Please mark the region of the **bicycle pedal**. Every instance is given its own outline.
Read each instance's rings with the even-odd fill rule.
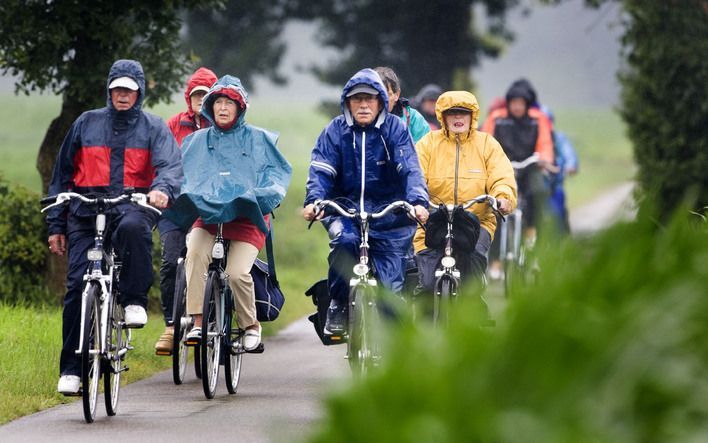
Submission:
[[[196,340],[192,339],[194,340],[185,340],[185,346],[193,347],[201,345],[200,344],[200,340]]]
[[[248,353],[258,354],[263,353],[265,349],[264,343],[261,342],[255,349],[244,351]]]
[[[82,395],[82,390],[81,388],[75,393],[61,393],[66,397],[81,397]]]
[[[156,355],[161,356],[171,356],[172,354],[172,352],[170,351],[157,351],[156,349],[155,353]]]

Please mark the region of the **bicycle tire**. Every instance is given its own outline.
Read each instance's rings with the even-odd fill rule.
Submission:
[[[205,290],[202,315],[202,334],[200,342],[202,382],[204,393],[207,399],[212,399],[215,394],[219,371],[221,350],[222,346],[223,319],[220,305],[221,301],[220,287],[217,272],[210,271],[207,280]]]
[[[373,289],[358,286],[353,289],[349,307],[348,361],[353,374],[358,377],[365,377],[369,371],[375,364],[375,359],[377,358],[378,348],[375,338],[375,316],[378,315],[376,306],[373,299]]]
[[[104,384],[104,396],[107,415],[112,416],[116,415],[118,408],[123,358],[124,354],[123,350],[126,346],[123,339],[124,323],[124,314],[121,306],[117,304],[116,297],[114,293],[109,304],[107,338],[106,348],[108,352],[109,359],[105,360],[103,376]]]
[[[224,365],[224,373],[227,389],[230,395],[236,394],[240,378],[243,352],[242,341],[242,334],[237,330],[232,329],[234,306],[231,291],[228,291],[226,298],[224,318],[225,318],[224,330],[225,332],[223,341]],[[235,340],[231,340],[235,333]]]
[[[174,329],[172,355],[172,369],[173,381],[175,385],[179,385],[183,383],[185,377],[188,360],[188,348],[185,343],[187,329],[182,319],[185,315],[186,309],[186,279],[184,267],[184,260],[179,260],[176,270],[175,279],[175,287],[173,307],[173,327]]]
[[[100,320],[98,304],[97,303],[101,290],[100,286],[96,283],[90,283],[86,296],[85,303],[85,309],[83,323],[83,340],[81,346],[81,362],[82,372],[81,376],[82,386],[82,398],[84,418],[87,423],[92,423],[95,418],[97,401],[101,371],[100,338],[100,331],[99,324]]]
[[[447,326],[449,322],[450,303],[452,302],[453,290],[453,283],[449,277],[445,275],[443,275],[436,286],[436,290],[434,294],[433,323],[434,327],[440,327],[440,325]]]
[[[194,363],[195,375],[197,379],[202,379],[201,364],[201,357],[200,346],[195,346],[193,347],[194,351]]]

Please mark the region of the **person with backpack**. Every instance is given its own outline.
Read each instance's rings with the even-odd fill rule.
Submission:
[[[283,201],[291,179],[292,168],[276,147],[278,135],[246,123],[245,115],[249,107],[248,94],[238,78],[226,74],[214,84],[203,99],[202,115],[211,125],[184,138],[182,152],[185,180],[182,186],[182,193],[165,215],[181,227],[193,226],[187,244],[185,267],[187,286],[186,311],[194,320],[194,325],[186,337],[187,344],[200,342],[202,331],[202,308],[206,283],[204,277],[212,258],[212,250],[218,224],[223,224],[222,236],[229,242],[226,271],[235,302],[237,323],[245,331],[243,344],[246,351],[255,350],[261,342],[261,326],[257,318],[253,278],[250,272],[260,250],[265,244],[270,222],[269,214]]]
[[[476,97],[467,91],[446,91],[436,101],[436,114],[442,129],[430,132],[417,143],[416,148],[421,166],[432,201],[447,204],[462,204],[482,194],[488,194],[497,199],[500,212],[508,215],[516,206],[517,190],[513,169],[499,142],[492,135],[477,130],[479,114],[479,107]],[[468,246],[467,250],[456,252],[465,278],[483,274],[486,270],[488,252],[496,229],[496,216],[487,205],[473,205],[468,210],[481,226],[476,244]],[[425,242],[425,231],[419,227],[413,239],[419,275],[419,287],[431,292],[435,281],[434,274],[444,251],[427,248]]]

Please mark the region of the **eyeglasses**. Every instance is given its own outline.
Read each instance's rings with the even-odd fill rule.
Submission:
[[[362,103],[360,102],[365,102],[370,103],[376,101],[379,97],[376,95],[367,94],[363,93],[359,93],[361,94],[356,94],[348,98],[351,102]]]

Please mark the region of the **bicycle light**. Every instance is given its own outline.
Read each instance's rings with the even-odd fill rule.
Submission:
[[[355,265],[353,270],[354,270],[355,275],[362,277],[367,275],[369,271],[369,267],[367,265],[359,263]]]
[[[212,252],[212,258],[217,259],[222,259],[224,256],[224,245],[221,243],[216,243],[213,245]]]
[[[451,268],[455,266],[456,262],[454,257],[448,256],[446,256],[442,258],[441,263],[443,267],[447,268]]]
[[[89,261],[98,261],[102,260],[103,256],[102,251],[103,250],[99,249],[92,248],[87,251],[87,257]]]

